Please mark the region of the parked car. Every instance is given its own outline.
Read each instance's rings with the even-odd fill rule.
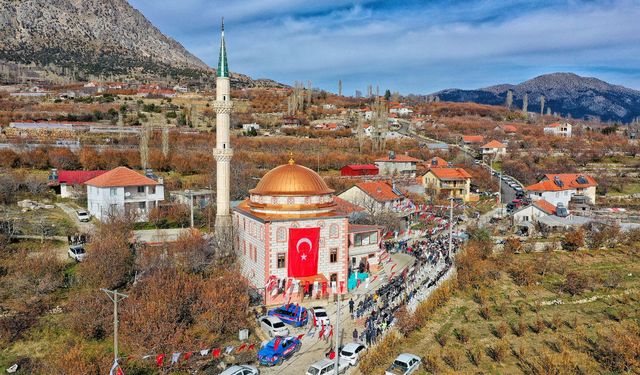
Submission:
[[[87,211],[81,210],[77,210],[76,213],[77,217],[80,222],[89,222],[91,218],[91,216]]]
[[[73,245],[69,247],[68,252],[68,256],[78,262],[82,262],[86,257],[86,252],[83,245]]]
[[[290,336],[288,337],[277,337],[268,342],[258,353],[258,360],[261,365],[270,366],[280,365],[284,360],[289,358],[299,350],[302,342],[295,337]]]
[[[234,365],[224,370],[220,375],[259,375],[260,371],[256,368],[252,366],[244,365]]]
[[[270,337],[281,336],[285,336],[289,335],[289,330],[285,325],[278,317],[274,316],[264,316],[259,318],[259,322],[262,329],[268,333]]]
[[[310,309],[311,314],[315,317],[316,325],[318,326],[322,326],[329,325],[330,323],[329,317],[324,307],[314,307]]]
[[[312,364],[307,370],[305,375],[330,375],[335,373],[335,361],[327,359],[322,359]],[[349,364],[347,361],[339,359],[338,366],[338,373],[344,373],[349,368]]]
[[[308,321],[308,314],[307,309],[301,306],[296,304],[290,303],[277,308],[272,309],[268,311],[268,316],[273,316],[278,317],[281,321],[285,323],[296,327],[300,327],[306,325]]]
[[[408,375],[413,373],[418,370],[419,366],[421,362],[420,358],[412,354],[407,353],[399,354],[389,368],[385,371],[385,375]]]
[[[341,349],[340,354],[340,358],[348,361],[350,365],[355,366],[359,359],[361,353],[365,350],[365,346],[361,344],[355,343],[348,343]]]

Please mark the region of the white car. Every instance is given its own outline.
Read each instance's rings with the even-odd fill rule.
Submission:
[[[385,371],[385,375],[408,375],[413,373],[418,370],[421,361],[419,357],[412,354],[406,353],[402,353],[396,358],[389,368]]]
[[[244,365],[235,365],[228,368],[219,375],[259,375],[260,371],[256,368],[252,366]]]
[[[280,336],[284,337],[289,335],[289,331],[285,324],[277,317],[273,316],[264,316],[259,318],[260,326],[268,333],[270,337]]]
[[[321,326],[330,325],[330,320],[325,308],[323,307],[312,307],[310,310],[314,317],[315,315],[316,326]]]
[[[335,361],[328,359],[322,359],[312,364],[306,371],[306,375],[331,375],[335,374]],[[349,367],[349,362],[339,359],[338,366],[338,373],[341,374],[346,372]]]
[[[359,359],[360,353],[365,350],[365,346],[361,344],[355,343],[349,343],[344,346],[340,352],[340,358],[348,361],[351,366],[355,366]]]
[[[80,222],[89,222],[91,218],[90,214],[86,211],[82,210],[80,210],[76,212],[77,217]]]
[[[83,246],[84,245],[73,245],[69,247],[68,252],[68,256],[78,262],[82,262],[86,257],[86,252]]]

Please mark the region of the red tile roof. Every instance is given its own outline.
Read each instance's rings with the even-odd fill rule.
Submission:
[[[561,124],[559,123],[553,123],[546,126],[548,128],[553,128],[561,126]]]
[[[434,168],[429,170],[440,180],[463,180],[470,179],[472,176],[462,168]]]
[[[334,196],[334,202],[336,205],[333,212],[344,215],[349,215],[356,212],[361,212],[365,210],[364,208],[358,205],[354,204],[336,196]]]
[[[449,166],[449,163],[445,160],[439,157],[433,157],[430,161],[428,165],[429,168],[445,168]]]
[[[481,147],[482,148],[506,148],[506,145],[496,140],[493,140],[489,142]]]
[[[515,126],[511,125],[506,125],[501,128],[506,132],[516,133],[517,129]]]
[[[58,173],[58,183],[62,184],[62,183],[70,185],[80,185],[91,179],[101,175],[107,172],[102,170],[82,171],[75,171],[60,170]]]
[[[537,207],[538,208],[544,212],[550,215],[555,215],[556,211],[556,207],[551,203],[543,199],[540,199],[533,202],[533,206]]]
[[[463,136],[462,138],[464,143],[480,143],[484,142],[484,137],[479,135],[475,136],[470,135],[468,136]]]
[[[529,191],[560,191],[581,188],[595,187],[597,184],[595,180],[590,176],[579,174],[546,174],[544,178],[540,182],[526,187],[525,189]],[[561,181],[562,187],[555,183],[556,176]],[[576,181],[581,177],[584,178],[585,183]]]
[[[344,167],[349,167],[350,169],[357,170],[378,170],[378,167],[372,164],[349,164],[351,165],[347,165]]]
[[[368,182],[358,183],[356,186],[373,198],[375,200],[380,202],[384,202],[399,199],[403,197],[393,192],[392,187],[388,182],[379,182]]]
[[[419,162],[422,160],[415,158],[411,157],[407,155],[401,154],[396,154],[394,159],[389,159],[389,157],[388,156],[384,158],[374,160],[377,162]]]
[[[98,187],[113,187],[136,186],[144,186],[159,185],[158,182],[126,167],[121,166],[85,182],[86,185]]]

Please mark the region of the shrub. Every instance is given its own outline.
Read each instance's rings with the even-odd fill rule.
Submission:
[[[461,352],[457,349],[451,349],[446,351],[442,358],[445,363],[454,370],[458,371],[461,369],[462,365],[462,360],[463,356]]]
[[[364,374],[369,374],[376,373],[377,369],[387,366],[390,361],[400,342],[400,338],[396,335],[392,331],[381,340],[376,347],[366,351],[365,355],[360,359],[358,367],[359,371]]]
[[[581,293],[589,287],[590,281],[586,275],[573,271],[567,274],[564,284],[562,286],[562,290],[569,294],[573,296]]]
[[[431,373],[436,373],[440,372],[441,366],[440,360],[438,355],[430,350],[423,358],[423,365],[425,370]]]
[[[519,322],[512,322],[511,325],[512,332],[518,337],[522,337],[526,332],[527,327],[522,317],[517,321]]]
[[[442,347],[446,346],[446,344],[448,340],[449,337],[446,331],[438,331],[440,332],[436,332],[434,336],[436,341]]]
[[[537,334],[541,333],[544,329],[545,325],[543,320],[542,319],[539,315],[536,315],[536,317],[532,324],[530,326],[531,331]]]
[[[456,338],[462,343],[466,343],[470,340],[469,339],[470,334],[469,334],[468,330],[463,327],[459,327],[461,328],[457,328],[453,331]]]
[[[497,338],[501,339],[502,338],[506,335],[508,331],[508,327],[506,323],[502,322],[500,324],[496,326],[492,326],[491,330],[493,335]]]
[[[499,341],[493,345],[487,348],[487,352],[488,356],[496,362],[499,363],[503,362],[505,360],[509,350],[509,345],[504,339]]]
[[[491,314],[489,308],[486,306],[481,306],[479,310],[479,314],[482,318],[486,320],[490,320],[491,318]]]
[[[571,230],[566,233],[562,242],[562,249],[570,251],[577,251],[580,247],[584,246],[584,233],[582,229],[574,229],[576,230]]]
[[[402,306],[395,314],[396,315],[397,323],[398,330],[404,335],[406,335],[416,329],[416,320],[415,315],[411,313],[407,310],[406,306]]]
[[[482,360],[482,353],[483,353],[480,347],[476,346],[474,346],[466,351],[466,354],[468,359],[474,366],[478,367],[480,364]]]

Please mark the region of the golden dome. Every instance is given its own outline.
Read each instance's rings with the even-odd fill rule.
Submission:
[[[254,189],[250,190],[250,194],[273,196],[299,196],[324,195],[333,193],[335,191],[328,188],[325,182],[316,172],[306,167],[298,165],[291,159],[288,164],[282,165],[275,168],[266,173],[259,182]]]

